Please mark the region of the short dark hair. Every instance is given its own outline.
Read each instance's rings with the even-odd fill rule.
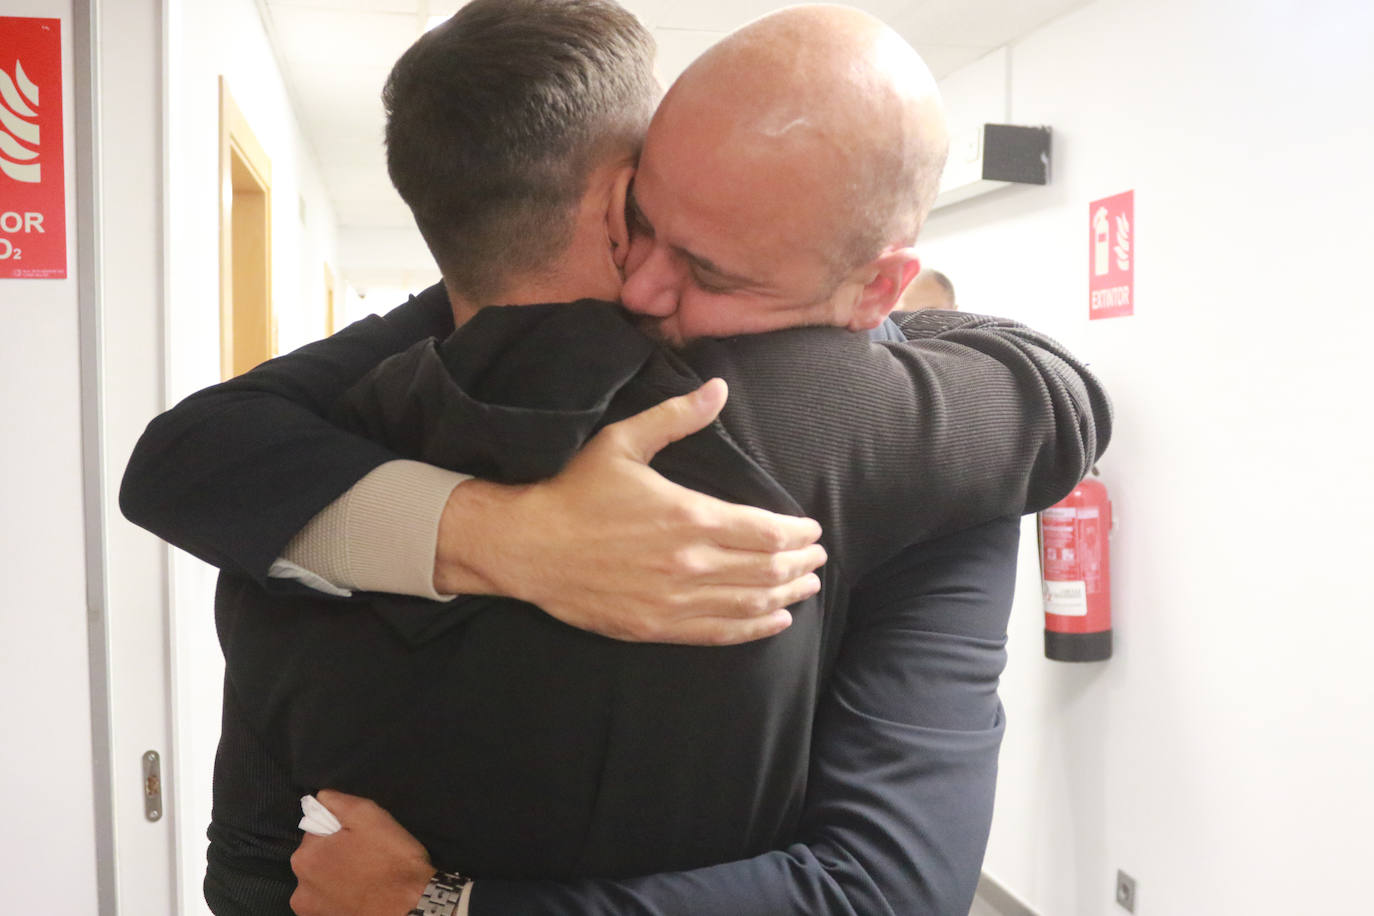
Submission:
[[[571,242],[574,216],[592,169],[615,153],[637,154],[660,91],[653,71],[654,39],[634,15],[611,0],[472,0],[447,21],[424,34],[397,61],[384,88],[388,172],[449,283],[474,301],[488,305],[515,272],[540,270],[562,254]]]

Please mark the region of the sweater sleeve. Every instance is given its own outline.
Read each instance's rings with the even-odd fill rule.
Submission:
[[[696,344],[683,354],[701,377],[722,376],[732,389],[720,421],[737,442],[823,526],[832,557],[857,578],[909,545],[997,518],[1036,511],[1064,497],[1090,470],[1110,438],[1112,412],[1105,391],[1086,367],[1051,339],[1015,322],[964,313],[942,312],[903,316],[906,343],[870,342],[865,336],[834,328],[807,328]]]
[[[446,337],[452,330],[452,317],[442,285],[436,285],[383,317],[370,316],[337,333],[193,395],[152,421],[136,444],[122,482],[119,505],[128,519],[217,567],[240,571],[267,588],[282,581],[267,576],[286,544],[313,517],[372,470],[397,457],[381,446],[337,428],[325,418],[340,395],[383,359],[426,337]]]
[[[313,518],[285,546],[281,561],[273,564],[272,575],[279,575],[279,568],[300,570],[321,578],[333,588],[394,593],[447,601],[454,596],[437,593],[432,582],[439,522],[452,489],[470,476],[416,461],[398,460],[379,465]]]

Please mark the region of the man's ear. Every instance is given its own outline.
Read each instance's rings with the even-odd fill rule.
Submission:
[[[607,204],[606,221],[607,240],[616,268],[623,273],[630,248],[628,224],[626,209],[629,188],[635,171],[634,166],[628,165],[618,170],[614,178]]]
[[[863,284],[848,324],[850,330],[868,330],[877,327],[895,307],[905,289],[920,271],[920,265],[913,247],[894,247],[886,250],[876,259],[858,270],[858,280]]]

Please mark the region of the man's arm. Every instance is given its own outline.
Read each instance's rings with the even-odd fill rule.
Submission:
[[[287,541],[318,512],[374,468],[397,457],[366,439],[341,431],[324,419],[337,397],[383,359],[428,336],[446,336],[453,328],[452,315],[442,287],[435,285],[383,317],[369,316],[334,335],[268,362],[243,375],[192,395],[151,422],[136,444],[119,491],[121,509],[130,520],[213,565],[239,571],[268,586],[267,572]]]
[[[695,343],[683,355],[700,375],[720,375],[734,391],[721,417],[727,431],[789,493],[802,494],[802,505],[825,527],[827,549],[853,582],[906,546],[996,518],[1032,512],[1061,500],[1089,471],[1111,438],[1112,414],[1106,394],[1086,366],[1045,335],[1009,320],[969,314],[922,312],[902,318],[908,341],[874,343],[837,328],[807,328]]]
[[[718,500],[665,479],[649,467],[649,460],[666,445],[710,424],[725,403],[726,387],[715,379],[687,395],[674,397],[598,432],[559,474],[533,485],[509,487],[474,480],[454,490],[455,495],[468,497],[461,512],[446,511],[440,524],[439,545],[463,542],[470,565],[438,563],[435,580],[454,592],[509,595],[526,600],[570,626],[627,641],[722,645],[775,635],[791,623],[787,607],[820,591],[820,580],[811,571],[826,561],[825,549],[813,543],[821,529],[812,521]],[[460,540],[462,531],[486,532],[482,538]]]
[[[701,397],[683,400],[602,432],[565,472],[546,482],[519,488],[474,481],[441,492],[432,513],[441,536],[428,535],[435,573],[427,591],[486,591],[541,603],[567,623],[622,638],[721,644],[768,636],[787,624],[784,607],[816,591],[810,571],[825,560],[816,523],[717,501],[671,484],[646,467],[654,449],[711,421],[723,400],[723,391],[712,387]],[[269,590],[285,586],[268,573],[286,545],[304,526],[363,479],[384,472],[398,456],[368,440],[339,429],[325,419],[344,392],[382,360],[427,337],[445,337],[453,327],[443,286],[434,286],[382,318],[374,316],[187,399],[150,423],[134,450],[120,491],[121,508],[130,520],[214,565],[244,573]]]
[[[1005,629],[1013,593],[1019,521],[1005,518],[907,551],[877,570],[855,596],[850,627],[817,718],[808,798],[797,843],[750,859],[690,871],[645,876],[621,881],[521,882],[477,878],[470,900],[470,915],[587,916],[775,916],[779,914],[941,916],[969,910],[990,825],[997,756],[1004,723],[995,687],[1005,661]],[[365,830],[305,839],[292,864],[302,881],[294,902],[302,916],[336,911],[336,903],[365,899],[374,887],[405,887],[416,900],[428,874],[380,814],[372,810]],[[363,916],[399,916],[403,909],[357,909]],[[367,863],[366,877],[350,863]],[[463,863],[438,863],[460,871]]]

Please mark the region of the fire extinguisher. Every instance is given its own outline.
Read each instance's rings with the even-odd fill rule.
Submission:
[[[1084,479],[1064,500],[1038,514],[1045,627],[1045,654],[1048,659],[1073,662],[1106,660],[1112,656],[1110,593],[1109,535],[1112,528],[1112,510],[1106,487],[1095,478],[1099,471],[1093,466],[1092,476]]]

